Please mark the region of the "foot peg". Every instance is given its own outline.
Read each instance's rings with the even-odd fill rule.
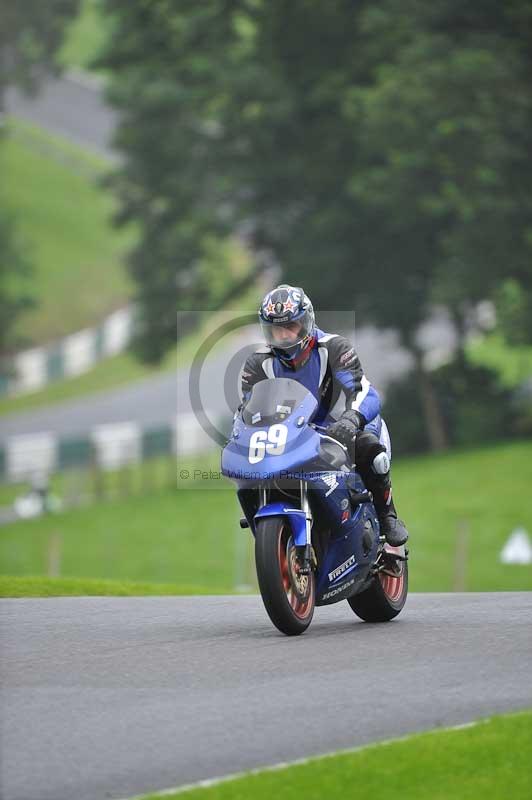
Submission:
[[[384,548],[381,552],[380,556],[373,571],[373,574],[381,573],[393,577],[399,577],[403,571],[402,562],[408,561],[408,551],[405,550],[405,554],[404,556],[398,553],[387,550]]]

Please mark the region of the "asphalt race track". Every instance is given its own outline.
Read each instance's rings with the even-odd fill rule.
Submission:
[[[77,145],[91,150],[108,159],[117,160],[117,154],[112,148],[113,135],[119,118],[117,112],[106,103],[101,82],[86,73],[71,72],[61,77],[45,79],[37,95],[28,95],[11,86],[6,93],[6,110],[11,114],[48,130],[55,134],[65,138]]]
[[[93,800],[124,797],[422,730],[461,723],[498,712],[532,707],[532,593],[411,595],[402,614],[392,624],[370,625],[358,622],[346,602],[319,609],[307,634],[289,639],[273,629],[258,597],[65,598],[6,600],[0,602],[2,664],[0,797],[5,800]]]

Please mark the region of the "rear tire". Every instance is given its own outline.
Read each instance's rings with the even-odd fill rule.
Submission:
[[[386,622],[397,616],[405,605],[408,593],[408,562],[404,561],[395,562],[400,565],[396,576],[388,575],[381,572],[376,575],[371,584],[366,590],[347,599],[348,603],[356,615],[366,622]],[[386,549],[392,552],[396,551],[404,555],[404,547],[393,548],[386,544]]]
[[[299,635],[307,629],[312,619],[315,605],[315,576],[313,572],[308,575],[299,575],[290,523],[282,517],[266,517],[259,520],[256,527],[255,550],[256,567],[260,591],[267,612],[272,622],[279,630],[287,635]]]

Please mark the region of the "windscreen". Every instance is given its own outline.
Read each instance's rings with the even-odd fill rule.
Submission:
[[[258,382],[253,386],[250,398],[244,407],[242,413],[243,420],[246,424],[262,426],[285,420],[304,400],[309,393],[307,389],[295,380],[284,378],[275,378]]]

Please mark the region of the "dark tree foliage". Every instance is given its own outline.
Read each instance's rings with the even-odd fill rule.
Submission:
[[[0,354],[4,355],[9,351],[13,351],[25,344],[23,337],[19,339],[12,336],[13,325],[21,313],[32,307],[35,303],[30,287],[29,279],[31,275],[30,265],[23,246],[18,240],[16,232],[16,226],[12,218],[4,212],[0,216]]]
[[[209,302],[209,283],[198,278],[206,236],[222,239],[231,231],[240,231],[257,251],[271,253],[289,281],[305,286],[319,308],[356,308],[358,318],[397,328],[416,357],[420,377],[423,363],[414,336],[435,302],[447,306],[460,331],[477,300],[498,296],[502,282],[512,277],[525,294],[530,292],[532,255],[532,5],[531,0],[487,0],[469,5],[457,0],[328,0],[180,0],[103,0],[118,22],[102,63],[113,72],[111,97],[123,115],[117,142],[126,159],[114,182],[122,200],[122,218],[139,220],[144,235],[131,260],[143,311],[145,356],[156,360],[175,339],[175,310]],[[435,418],[431,387],[426,385],[426,416]],[[431,440],[442,443],[436,429]]]
[[[351,127],[338,125],[339,93],[350,76],[341,74],[346,61],[356,62],[357,14],[354,3],[336,2],[322,4],[318,15],[315,3],[269,3],[228,0],[185,1],[174,5],[158,0],[132,3],[112,1],[108,5],[118,19],[114,36],[102,63],[113,71],[111,97],[124,114],[116,142],[127,158],[114,183],[122,199],[122,220],[137,219],[144,232],[130,265],[137,280],[144,321],[145,354],[157,359],[175,340],[175,310],[210,302],[209,287],[195,278],[207,235],[221,238],[236,230],[259,252],[271,253],[282,264],[287,276],[316,290],[316,301],[331,302],[326,284],[317,282],[326,266],[334,282],[334,270],[350,266],[353,217],[338,195],[338,166],[352,161]],[[175,285],[188,287],[178,292]]]
[[[435,370],[430,377],[439,399],[445,434],[448,443],[453,446],[465,447],[480,443],[488,443],[508,438],[515,435],[530,434],[530,406],[526,409],[518,394],[512,395],[511,391],[503,387],[495,371],[483,367],[475,366],[461,360],[452,362]],[[423,407],[420,396],[412,391],[415,375],[410,374],[389,386],[383,411],[388,425],[393,432],[393,449],[396,454],[408,454],[426,451],[431,445],[430,436],[423,422]]]
[[[30,91],[37,89],[40,79],[47,74],[58,70],[54,60],[57,49],[61,45],[66,24],[77,14],[80,0],[24,0],[20,3],[9,0],[0,0],[0,109],[1,97],[7,86],[16,85]]]

